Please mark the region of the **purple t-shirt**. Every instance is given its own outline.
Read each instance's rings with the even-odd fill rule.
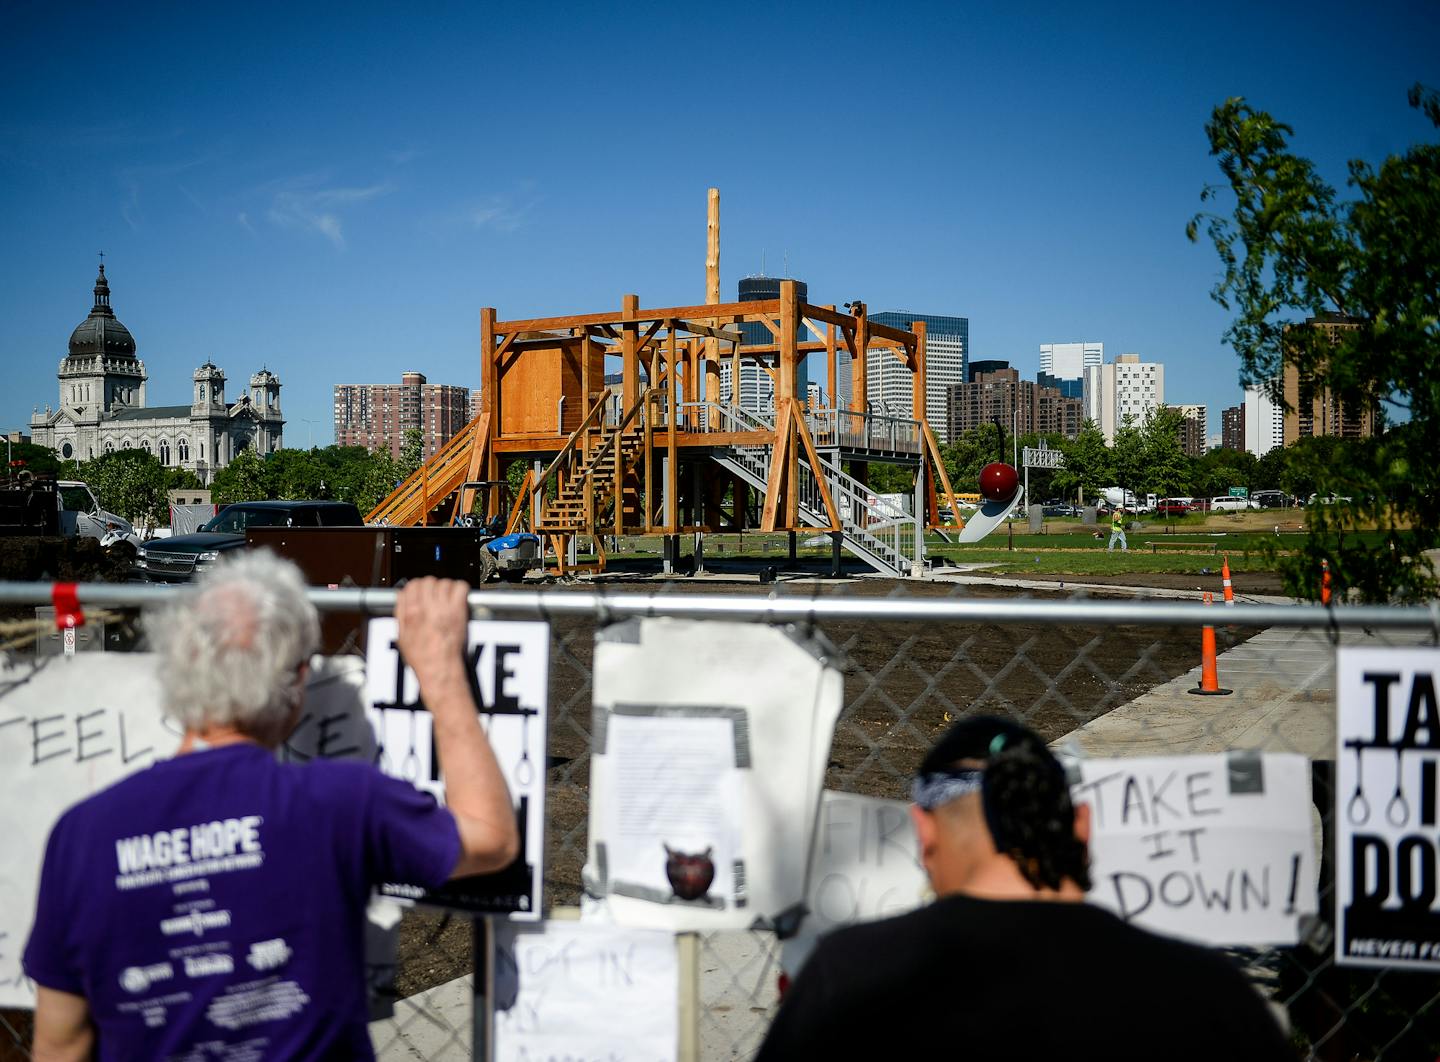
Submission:
[[[392,881],[434,888],[446,881],[461,852],[455,819],[428,795],[361,762],[317,761],[303,766],[283,765],[258,745],[241,743],[179,756],[139,772],[66,811],[51,832],[42,873],[35,924],[24,954],[25,971],[39,985],[83,996],[90,1005],[101,1059],[370,1058],[363,962],[364,914],[371,886]]]

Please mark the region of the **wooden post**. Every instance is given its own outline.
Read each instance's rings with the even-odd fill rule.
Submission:
[[[678,534],[679,525],[678,512],[678,484],[677,391],[680,352],[676,329],[676,322],[672,320],[668,324],[669,329],[668,346],[668,368],[666,381],[667,417],[667,461],[665,485],[665,511],[664,518],[667,534],[673,535]]]
[[[830,408],[838,411],[840,408],[837,369],[836,327],[832,322],[827,322],[826,329],[826,338],[827,378],[830,390]],[[834,304],[824,307],[832,312],[835,308]]]
[[[864,303],[852,303],[852,313],[856,319],[854,358],[852,360],[852,411],[863,414],[867,411],[867,351],[869,340],[868,322]]]
[[[639,396],[638,383],[639,379],[637,350],[638,338],[638,325],[627,323],[621,325],[622,371],[622,415],[633,407]],[[638,295],[628,294],[622,298],[622,317],[627,321],[634,321],[638,316]]]
[[[916,344],[913,360],[912,383],[912,405],[914,418],[919,421],[928,423],[927,387],[925,353],[926,349],[926,321],[913,321],[911,327],[916,336]]]
[[[789,402],[791,416],[803,416],[801,402],[797,397],[798,356],[796,348],[799,323],[797,288],[794,281],[782,280],[779,318],[780,334],[778,338],[779,354],[778,378],[776,382],[778,402]],[[799,476],[799,449],[786,438],[785,495],[786,506],[784,514],[785,527],[790,530],[798,526]]]
[[[485,306],[481,311],[481,412],[487,414],[475,430],[484,430],[488,436],[484,445],[484,456],[482,460],[481,477],[487,480],[498,480],[498,457],[492,441],[501,434],[501,402],[498,361],[496,356],[495,339],[496,310]],[[492,518],[499,512],[497,492],[487,490],[486,518]]]

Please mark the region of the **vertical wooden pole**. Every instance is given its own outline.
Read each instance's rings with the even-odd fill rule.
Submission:
[[[926,356],[926,323],[922,321],[914,321],[911,327],[917,338],[913,360],[912,385],[912,405],[915,419],[928,423]]]
[[[797,330],[799,323],[797,288],[793,281],[782,280],[780,293],[779,338],[779,375],[777,381],[778,401],[789,404],[792,417],[803,416],[801,403],[797,397],[798,356],[797,345]],[[791,530],[799,525],[798,511],[799,449],[786,437],[785,499],[786,506],[783,518],[785,528]],[[788,431],[795,430],[792,424]]]
[[[672,320],[668,324],[668,367],[666,379],[667,419],[667,452],[665,489],[665,513],[664,518],[667,534],[676,535],[679,529],[678,508],[678,486],[677,387],[679,371],[680,348],[676,332],[676,322]]]
[[[826,342],[827,378],[830,391],[830,399],[829,408],[836,410],[840,409],[837,369],[836,327],[832,322],[826,324]],[[833,311],[835,308],[833,304],[824,308]]]
[[[621,323],[622,372],[622,416],[633,407],[639,395],[639,376],[637,350],[638,338],[638,325],[631,323]],[[628,294],[622,298],[622,317],[627,322],[633,321],[639,316],[638,295]]]
[[[868,389],[867,372],[869,333],[865,304],[852,302],[852,313],[856,319],[855,340],[855,356],[852,362],[852,411],[864,414],[867,410]]]
[[[499,365],[495,355],[495,335],[496,313],[494,308],[486,307],[481,309],[481,412],[490,414],[480,425],[488,432],[480,476],[487,481],[498,480],[498,456],[494,442],[501,433],[502,404],[500,390]],[[486,518],[492,518],[499,513],[499,500],[498,491],[487,489]]]

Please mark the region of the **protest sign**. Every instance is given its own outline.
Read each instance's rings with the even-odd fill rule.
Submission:
[[[907,802],[825,790],[822,797],[811,862],[806,904],[809,910],[797,934],[782,943],[782,965],[794,977],[823,933],[844,925],[887,917],[918,907],[929,894],[929,885],[919,859],[916,837]]]
[[[557,1059],[601,1059],[616,1062],[669,1062],[677,1057],[679,969],[675,938],[670,932],[551,920],[536,927],[505,925],[497,932],[494,1059],[498,1062]]]
[[[1151,930],[1214,945],[1257,945],[1295,943],[1299,938],[1299,917],[1316,912],[1315,859],[1308,762],[1294,754],[1233,753],[1212,755],[1080,760],[1074,799],[1091,807],[1091,891],[1087,899]]]
[[[1440,760],[1440,703],[1436,697],[1440,676],[1440,649],[1340,647],[1337,657],[1337,761],[1336,806],[1337,964],[1396,967],[1414,970],[1440,971],[1440,902],[1437,898],[1437,879],[1440,875],[1440,795],[1436,795]]]
[[[681,930],[740,929],[796,918],[804,899],[808,858],[833,731],[841,704],[842,678],[833,661],[836,652],[821,639],[759,624],[649,618],[613,624],[597,634],[594,662],[594,713],[588,849],[584,877],[597,912],[619,924]]]
[[[496,873],[459,879],[431,892],[410,886],[386,885],[381,894],[474,912],[506,914],[518,920],[539,919],[543,861],[549,643],[548,623],[471,621],[468,628],[468,668],[474,698],[515,807],[522,851],[511,866]],[[374,761],[382,771],[408,781],[443,801],[444,785],[442,766],[434,748],[432,720],[420,697],[417,679],[398,653],[396,620],[387,617],[370,620],[366,666],[366,705],[376,744]]]

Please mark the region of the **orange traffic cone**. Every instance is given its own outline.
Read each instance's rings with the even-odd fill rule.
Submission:
[[[1224,556],[1222,564],[1222,581],[1224,600],[1227,606],[1234,606],[1234,598],[1231,578],[1231,574],[1228,563],[1228,554]]]
[[[1331,577],[1328,564],[1328,559],[1322,559],[1321,600],[1322,605],[1327,606],[1331,603]]]
[[[1191,694],[1211,696],[1232,694],[1232,690],[1219,687],[1215,630],[1213,626],[1207,625],[1202,628],[1202,655],[1201,682],[1199,686],[1188,691]],[[1213,593],[1206,592],[1202,597],[1206,606],[1213,604]]]

